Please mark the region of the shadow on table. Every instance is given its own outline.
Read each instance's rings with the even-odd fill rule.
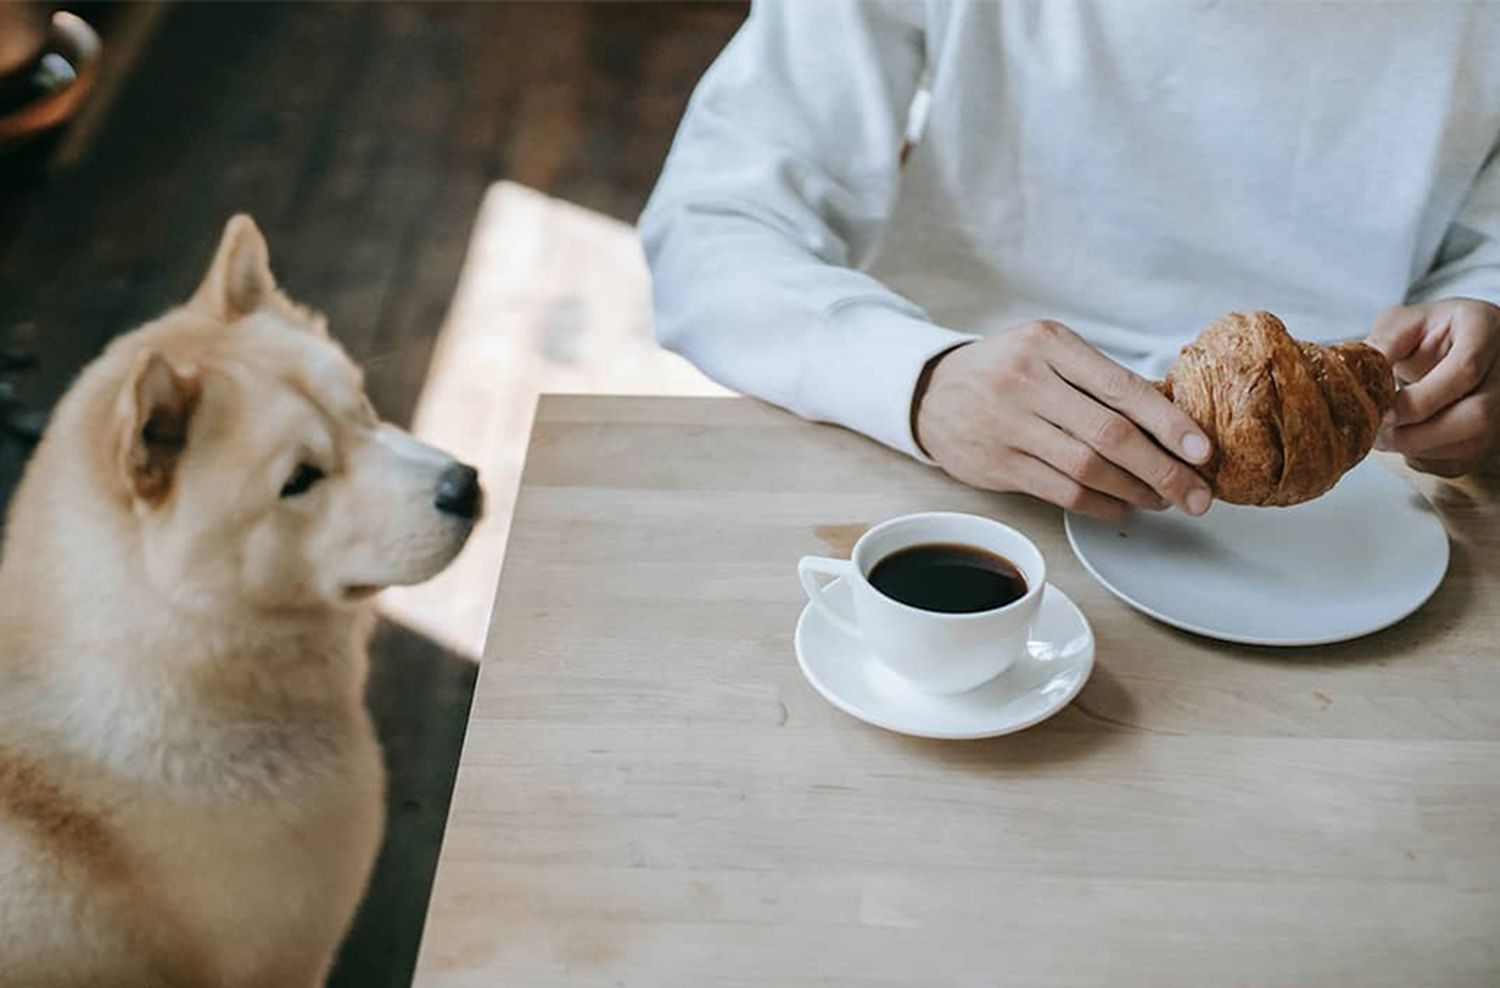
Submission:
[[[1132,723],[1136,703],[1118,680],[1107,668],[1096,665],[1087,685],[1073,703],[1051,719],[1018,733],[988,739],[959,742],[915,738],[892,734],[885,735],[885,742],[921,751],[926,756],[951,767],[976,769],[992,775],[996,770],[1022,772],[1043,769],[1062,763],[1085,759],[1128,736],[1147,730]]]
[[[407,988],[413,974],[477,674],[477,664],[406,628],[382,619],[371,642],[371,674],[366,696],[382,745],[388,776],[386,835],[367,894],[328,983],[328,988]]]

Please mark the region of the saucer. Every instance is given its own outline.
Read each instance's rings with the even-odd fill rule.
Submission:
[[[874,658],[864,645],[839,630],[812,605],[805,606],[795,632],[795,646],[800,667],[811,685],[834,706],[867,723],[903,734],[936,739],[976,739],[1014,733],[1041,722],[1066,706],[1084,686],[1094,666],[1094,638],[1087,620],[1066,594],[1050,583],[1046,586],[1026,654],[993,680],[957,696],[921,693]],[[836,579],[824,589],[828,602],[842,613],[852,613],[852,597],[845,581]]]
[[[1414,612],[1437,591],[1449,564],[1449,542],[1434,508],[1404,480],[1377,462],[1367,461],[1345,475],[1331,491],[1316,500],[1285,508],[1247,507],[1217,502],[1199,519],[1176,512],[1134,512],[1119,525],[1068,514],[1065,530],[1078,561],[1107,589],[1133,608],[1188,632],[1232,642],[1269,646],[1310,646],[1352,639],[1386,628]]]

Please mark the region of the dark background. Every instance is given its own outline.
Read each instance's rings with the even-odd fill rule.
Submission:
[[[18,383],[22,399],[45,409],[104,342],[185,298],[195,286],[228,215],[251,211],[273,244],[276,271],[290,294],[325,311],[354,358],[366,361],[371,397],[386,417],[405,423],[415,407],[436,335],[455,286],[482,193],[504,178],[633,223],[645,202],[693,84],[745,16],[742,3],[73,4],[105,37],[103,79],[74,131],[0,158],[0,343],[31,349],[41,364]],[[370,697],[391,772],[389,835],[370,892],[331,984],[367,988],[410,982],[476,668],[409,630],[387,624],[375,639]],[[0,441],[0,503],[8,500],[25,455],[22,446]]]

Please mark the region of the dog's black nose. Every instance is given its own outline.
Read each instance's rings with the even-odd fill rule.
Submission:
[[[478,473],[472,466],[456,462],[445,469],[440,476],[436,493],[435,505],[442,512],[471,520],[477,516],[482,498],[482,492],[478,480]]]

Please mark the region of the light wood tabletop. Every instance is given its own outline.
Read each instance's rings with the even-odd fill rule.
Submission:
[[[415,983],[422,988],[582,986],[1184,986],[1490,986],[1500,984],[1500,510],[1493,481],[1416,481],[1438,507],[1453,544],[1449,574],[1434,598],[1414,616],[1375,637],[1318,649],[1274,650],[1222,644],[1175,632],[1125,607],[1083,572],[1066,545],[1059,511],[1020,497],[978,493],[859,437],[745,400],[547,397],[540,404],[471,717]],[[870,522],[917,510],[961,510],[997,517],[1030,533],[1047,555],[1050,576],[1090,617],[1097,639],[1097,668],[1077,701],[1052,719],[1020,734],[979,742],[922,741],[872,728],[832,708],[801,678],[791,639],[804,599],[793,569],[801,554],[843,554]]]

